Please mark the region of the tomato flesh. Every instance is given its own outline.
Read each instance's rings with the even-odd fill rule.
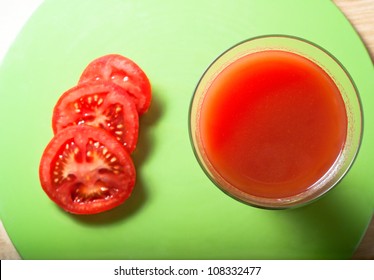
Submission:
[[[53,114],[52,126],[55,133],[69,126],[76,125],[89,125],[102,128],[108,131],[119,141],[124,145],[128,152],[133,152],[136,147],[138,137],[139,123],[137,110],[132,100],[126,92],[120,87],[114,83],[102,81],[103,82],[89,82],[80,84],[66,91],[60,98],[55,106]]]
[[[58,132],[52,139],[47,146],[41,158],[39,169],[39,175],[42,188],[51,199],[58,205],[66,211],[76,214],[93,214],[109,210],[123,203],[130,195],[135,184],[136,172],[131,157],[124,147],[106,131],[100,128],[83,125],[68,127]]]
[[[92,61],[84,70],[80,78],[79,83],[96,80],[105,81],[112,81],[126,90],[134,100],[137,110],[140,115],[146,112],[150,106],[151,98],[151,86],[148,78],[142,69],[134,62],[128,58],[117,54],[110,54],[98,58]]]

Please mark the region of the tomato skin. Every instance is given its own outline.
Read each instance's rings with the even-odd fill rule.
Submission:
[[[151,85],[148,78],[144,72],[135,62],[128,58],[118,54],[109,54],[98,58],[89,63],[80,76],[79,83],[95,80],[107,81],[111,81],[117,84],[126,90],[132,97],[136,106],[139,115],[144,114],[149,108],[151,101]]]
[[[54,107],[52,122],[53,131],[56,133],[68,126],[86,124],[103,128],[110,132],[115,138],[123,144],[130,154],[135,150],[138,138],[139,124],[139,117],[135,106],[130,96],[126,93],[124,89],[114,83],[105,81],[95,81],[93,82],[88,82],[77,85],[63,93]]]
[[[50,199],[66,211],[75,214],[94,214],[110,210],[120,205],[126,201],[130,195],[134,187],[136,179],[136,171],[132,160],[129,154],[123,146],[106,131],[104,129],[83,125],[78,126],[70,126],[58,132],[48,144],[43,153],[39,167],[39,175],[41,186]]]

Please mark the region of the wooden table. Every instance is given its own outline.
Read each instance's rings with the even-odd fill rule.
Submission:
[[[360,35],[362,39],[367,47],[372,59],[374,59],[374,0],[332,0],[340,9],[350,21]],[[373,219],[366,233],[366,234],[357,250],[353,256],[353,259],[370,259],[374,260],[374,219]],[[0,259],[20,259],[20,257],[12,245],[0,221]]]

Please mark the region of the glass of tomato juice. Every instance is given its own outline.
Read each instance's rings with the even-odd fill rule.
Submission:
[[[219,56],[207,69],[198,83],[190,106],[189,125],[190,137],[195,155],[205,173],[222,191],[236,199],[253,206],[270,209],[281,209],[301,206],[317,199],[335,186],[349,170],[359,149],[362,132],[362,118],[361,107],[357,89],[349,74],[338,60],[328,52],[317,45],[301,38],[281,35],[273,35],[253,38],[237,44]]]

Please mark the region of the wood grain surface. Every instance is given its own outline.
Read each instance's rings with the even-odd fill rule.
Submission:
[[[372,60],[374,60],[374,0],[332,0],[352,24],[363,40],[371,56]],[[374,260],[374,219],[373,219],[363,239],[352,258],[356,260]],[[20,259],[20,257],[12,245],[0,221],[0,259]]]
[[[374,58],[374,0],[334,0],[333,2],[338,6],[352,24],[356,30],[360,35],[366,46],[373,60]]]

